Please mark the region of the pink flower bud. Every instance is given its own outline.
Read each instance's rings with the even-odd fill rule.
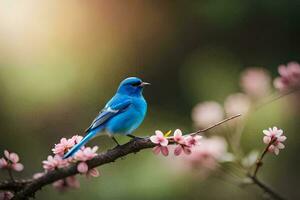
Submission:
[[[90,169],[87,174],[88,178],[89,176],[94,177],[98,177],[100,175],[99,171],[95,168],[91,169]]]
[[[77,166],[77,168],[78,172],[83,173],[89,172],[88,171],[88,165],[84,162],[80,162]]]

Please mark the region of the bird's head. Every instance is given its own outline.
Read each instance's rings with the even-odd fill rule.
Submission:
[[[144,82],[140,79],[136,77],[130,77],[128,78],[127,78],[121,82],[118,89],[118,93],[134,96],[137,96],[142,94],[143,89],[146,85],[150,85],[150,83]]]

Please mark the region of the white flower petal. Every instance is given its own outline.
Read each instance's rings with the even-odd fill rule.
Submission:
[[[95,153],[98,149],[100,147],[96,146],[95,146],[91,149],[93,150],[91,151]]]
[[[19,171],[18,172],[23,170],[24,168],[23,164],[19,163],[14,163],[13,165],[12,163],[12,167],[15,171]]]
[[[164,138],[163,141],[160,142],[160,145],[163,146],[167,146],[168,144],[168,140]]]
[[[269,144],[271,141],[271,137],[267,136],[265,136],[263,137],[263,141],[265,144]]]
[[[150,137],[151,142],[155,144],[159,144],[159,141],[157,136],[154,135]]]
[[[268,136],[270,136],[271,135],[270,131],[266,130],[263,130],[263,133]]]
[[[6,150],[5,149],[4,154],[7,159],[10,159],[10,153]]]
[[[164,135],[160,130],[156,130],[155,132],[156,136],[161,137],[165,136]]]
[[[279,129],[279,131],[278,129],[276,135],[279,136],[283,134],[283,130]]]
[[[279,137],[278,137],[277,141],[282,142],[286,140],[288,138],[285,136],[281,136]]]
[[[269,128],[269,131],[270,133],[274,131],[273,130],[272,128]]]
[[[174,132],[174,136],[177,137],[178,137],[182,136],[182,131],[180,129],[176,129]]]
[[[276,148],[283,149],[285,148],[285,145],[284,144],[279,142],[276,146],[278,147]]]

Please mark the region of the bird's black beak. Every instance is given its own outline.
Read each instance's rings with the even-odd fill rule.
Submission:
[[[142,87],[144,87],[150,85],[152,84],[146,82],[142,82],[139,86]]]

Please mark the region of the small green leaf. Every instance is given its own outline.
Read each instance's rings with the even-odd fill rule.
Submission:
[[[163,135],[166,137],[168,137],[171,133],[173,131],[170,130]]]

